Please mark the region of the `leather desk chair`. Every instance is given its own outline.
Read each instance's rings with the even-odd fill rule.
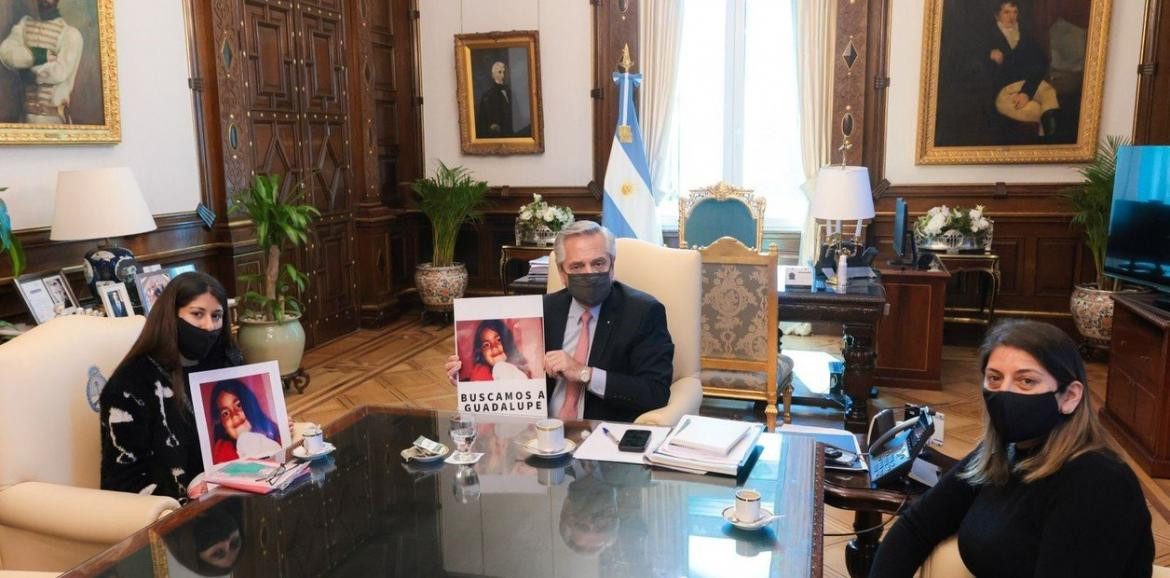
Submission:
[[[641,414],[635,424],[673,426],[685,414],[697,414],[702,401],[702,387],[699,380],[700,364],[700,346],[701,266],[699,254],[694,251],[668,248],[633,239],[620,238],[616,241],[615,278],[624,284],[652,295],[662,303],[666,310],[668,327],[675,347],[671,392],[667,406]],[[550,294],[563,288],[559,275],[556,270],[555,254],[551,254],[547,290]]]

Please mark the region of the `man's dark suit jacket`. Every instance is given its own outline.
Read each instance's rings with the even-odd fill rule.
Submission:
[[[584,415],[586,419],[632,422],[642,413],[665,406],[669,398],[673,366],[674,345],[669,334],[664,306],[651,295],[615,282],[612,290],[602,305],[593,338],[588,366],[603,369],[607,373],[605,399],[600,398],[587,391],[581,392],[585,397]],[[566,289],[544,296],[545,346],[548,351],[563,349],[564,333],[572,298]],[[548,396],[551,401],[556,381],[550,377],[547,381]]]

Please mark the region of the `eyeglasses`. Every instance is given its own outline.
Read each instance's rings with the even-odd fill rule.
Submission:
[[[287,470],[287,464],[281,464],[280,466],[266,476],[258,478],[255,481],[263,481],[270,485],[275,486],[278,480]]]

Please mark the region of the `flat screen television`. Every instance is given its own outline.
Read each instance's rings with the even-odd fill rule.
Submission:
[[[1117,156],[1116,175],[1105,261],[1105,274],[1125,281],[1149,286],[1164,292],[1170,292],[1170,146],[1130,146],[1120,148]]]

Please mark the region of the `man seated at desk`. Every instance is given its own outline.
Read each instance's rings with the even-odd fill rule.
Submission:
[[[566,289],[544,296],[544,339],[547,350],[544,360],[547,382],[550,416],[566,420],[590,419],[632,422],[642,413],[665,406],[669,398],[673,364],[674,346],[668,330],[664,306],[653,297],[614,280],[615,240],[611,231],[591,221],[578,221],[558,233],[554,245],[558,273]],[[446,365],[447,374],[454,384],[461,366],[458,356],[452,354]]]

